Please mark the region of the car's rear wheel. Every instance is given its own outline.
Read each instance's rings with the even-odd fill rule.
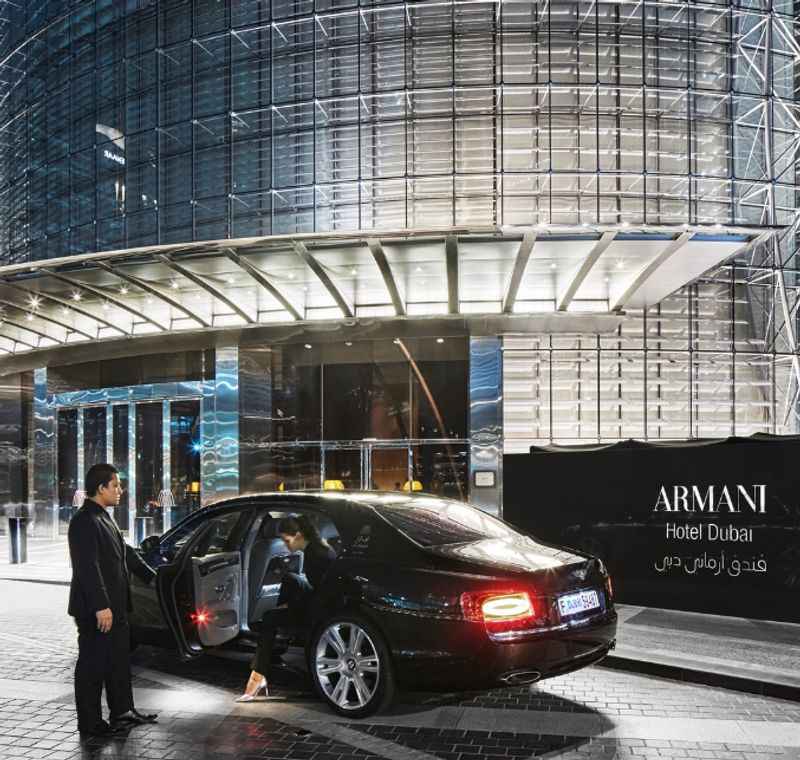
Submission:
[[[368,621],[358,616],[342,615],[327,621],[316,630],[309,649],[309,665],[316,690],[329,706],[338,714],[353,718],[365,717],[388,707],[394,695],[395,685],[390,653],[380,632]]]

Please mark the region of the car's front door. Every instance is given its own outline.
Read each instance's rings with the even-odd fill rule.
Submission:
[[[180,654],[186,659],[202,652],[203,648],[221,645],[239,635],[243,613],[242,565],[241,546],[253,517],[252,510],[235,510],[211,518],[186,544],[173,562],[158,568],[157,587],[162,611],[175,637]]]

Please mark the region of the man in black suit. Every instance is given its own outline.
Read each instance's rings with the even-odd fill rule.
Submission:
[[[95,464],[88,470],[85,480],[86,500],[70,522],[68,534],[72,573],[68,612],[75,620],[78,630],[79,653],[75,671],[75,694],[79,731],[84,735],[105,736],[121,732],[132,725],[155,722],[157,715],[143,715],[134,709],[130,668],[130,638],[128,615],[132,608],[130,592],[129,569],[149,584],[156,574],[127,544],[106,508],[118,505],[122,491],[117,470],[111,464]],[[102,719],[100,695],[104,684],[110,715],[110,725]]]

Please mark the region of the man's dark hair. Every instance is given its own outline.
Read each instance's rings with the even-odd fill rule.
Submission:
[[[85,478],[85,490],[88,497],[96,495],[100,487],[104,486],[108,486],[114,475],[118,474],[118,470],[112,465],[107,463],[99,463],[92,466],[87,472]]]

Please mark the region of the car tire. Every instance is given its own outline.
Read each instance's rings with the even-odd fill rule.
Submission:
[[[392,702],[395,692],[395,681],[390,652],[380,631],[371,622],[360,616],[344,614],[328,619],[316,628],[311,638],[308,649],[309,670],[316,692],[330,708],[339,715],[356,719],[371,715],[387,708]]]

